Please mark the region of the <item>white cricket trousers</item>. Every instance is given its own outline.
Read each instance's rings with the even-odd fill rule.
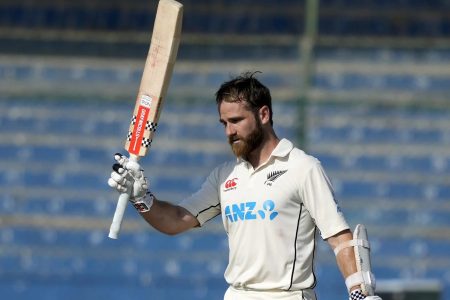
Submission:
[[[311,289],[299,291],[265,291],[243,290],[237,289],[230,286],[225,293],[224,300],[316,300],[315,292]]]

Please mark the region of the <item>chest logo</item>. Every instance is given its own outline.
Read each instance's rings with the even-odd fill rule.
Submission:
[[[262,207],[258,207],[258,202],[244,202],[236,204],[229,205],[225,207],[224,211],[225,215],[230,222],[235,223],[233,222],[254,220],[260,219],[262,220],[267,219],[271,221],[275,219],[279,215],[275,208],[275,203],[271,200],[266,200],[262,205]]]
[[[282,175],[288,171],[286,170],[277,170],[279,171],[274,171],[267,174],[267,180],[263,183],[266,185],[271,186],[274,181]]]
[[[224,192],[226,192],[230,190],[236,189],[237,183],[238,178],[232,178],[234,179],[227,180],[224,185]]]

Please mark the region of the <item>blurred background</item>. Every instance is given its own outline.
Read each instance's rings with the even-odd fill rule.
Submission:
[[[275,128],[280,136],[289,138],[321,160],[334,185],[337,197],[352,227],[358,223],[367,224],[372,245],[373,265],[383,299],[450,299],[450,2],[442,0],[277,0],[186,0],[181,44],[175,69],[156,136],[149,156],[141,160],[157,197],[176,203],[196,190],[215,165],[232,157],[219,121],[213,95],[222,82],[244,71],[261,71],[259,79],[273,91]],[[120,240],[109,240],[107,236],[117,197],[106,184],[115,152],[122,152],[149,43],[157,0],[0,0],[0,294],[2,299],[194,299],[222,299],[226,286],[223,276],[229,251],[220,218],[208,222],[203,228],[175,237],[166,237],[147,226],[132,208],[128,208]],[[345,286],[328,245],[318,238],[315,269],[318,299],[347,299]]]

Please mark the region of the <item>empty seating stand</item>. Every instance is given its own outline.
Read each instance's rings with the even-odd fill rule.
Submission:
[[[106,185],[115,152],[122,152],[133,100],[142,72],[142,61],[91,59],[84,56],[143,58],[148,48],[148,41],[133,37],[149,32],[156,8],[147,1],[135,0],[29,1],[24,5],[8,0],[0,4],[0,33],[0,82],[0,292],[5,299],[29,299],[37,294],[46,299],[138,299],[221,299],[226,287],[223,277],[228,257],[228,246],[220,217],[191,232],[175,237],[164,236],[152,229],[129,207],[125,213],[124,228],[118,241],[107,239],[107,232],[118,197]],[[306,120],[299,121],[298,95],[300,82],[297,44],[281,43],[263,47],[240,42],[235,45],[220,44],[207,46],[182,43],[169,94],[150,154],[142,160],[153,191],[162,199],[177,202],[194,192],[217,164],[233,158],[218,119],[213,93],[218,85],[244,66],[257,65],[264,71],[259,78],[272,89],[274,98],[274,125],[280,136],[297,140],[298,123],[306,121],[306,151],[320,159],[335,188],[336,197],[350,224],[366,223],[371,240],[375,274],[379,279],[437,278],[442,280],[445,300],[450,299],[449,263],[450,185],[450,111],[447,99],[450,91],[449,50],[445,48],[346,47],[322,45],[316,49],[317,71],[312,79],[312,97],[306,106]],[[446,1],[323,0],[318,30],[324,36],[399,37],[445,37],[449,33],[450,23],[438,13],[450,9]],[[287,36],[297,38],[303,32],[304,0],[260,1],[256,7],[253,1],[223,1],[185,0],[184,34],[211,37]],[[344,299],[347,293],[329,246],[318,238],[315,272],[319,299]],[[109,43],[97,38],[114,32],[133,41]],[[60,38],[74,33],[88,32],[91,39]],[[40,40],[35,34],[42,32],[59,38]],[[8,29],[18,33],[19,39],[12,41]],[[38,54],[58,54],[59,59]]]
[[[160,290],[163,295],[169,295],[162,283],[177,285],[182,278],[197,277],[202,293],[191,292],[199,299],[221,294],[225,288],[221,275],[226,265],[227,251],[226,238],[220,231],[221,224],[219,219],[187,236],[167,237],[149,230],[132,209],[127,210],[125,223],[130,222],[139,226],[135,233],[126,231],[118,242],[108,241],[105,231],[114,209],[116,195],[109,192],[106,184],[113,153],[121,149],[121,137],[127,129],[120,123],[126,123],[122,118],[123,104],[108,103],[107,109],[96,103],[80,102],[76,105],[59,102],[47,102],[42,106],[35,102],[29,109],[27,101],[4,100],[1,105],[2,143],[0,149],[3,157],[0,184],[2,191],[0,206],[2,216],[7,216],[8,224],[0,237],[6,250],[1,258],[3,274],[26,274],[17,295],[25,297],[28,291],[39,287],[38,282],[46,282],[62,271],[59,281],[81,282],[86,279],[104,280],[96,292],[107,293],[101,287],[110,279],[112,283],[124,280],[123,290],[129,288],[132,281],[139,288]],[[375,272],[380,276],[401,276],[411,271],[407,265],[393,273],[385,271],[385,259],[394,263],[403,256],[414,258],[421,256],[446,257],[447,239],[440,243],[423,235],[399,237],[384,233],[385,228],[417,227],[419,233],[447,227],[450,213],[442,208],[449,196],[448,181],[438,179],[448,173],[450,157],[444,150],[437,159],[432,148],[421,149],[425,145],[446,145],[445,139],[437,138],[446,134],[447,127],[441,128],[438,122],[426,129],[414,127],[415,121],[423,118],[431,123],[446,116],[441,111],[436,114],[402,113],[402,119],[397,121],[407,128],[391,131],[387,126],[381,129],[375,125],[388,122],[380,111],[332,110],[335,115],[322,119],[329,107],[319,105],[312,108],[310,118],[323,120],[312,122],[309,128],[311,136],[309,152],[321,159],[335,186],[337,197],[351,224],[365,222],[374,240]],[[184,111],[169,103],[164,112],[174,118],[180,118],[175,125],[162,117],[160,137],[149,157],[143,160],[144,167],[148,168],[152,187],[159,195],[175,196],[177,201],[196,189],[214,166],[222,161],[232,158],[225,143],[221,144],[222,128],[215,124],[201,125],[194,121],[200,114],[216,114],[215,104],[191,105],[188,118],[182,116]],[[4,138],[8,134],[24,134],[30,129],[22,124],[30,123],[37,138],[22,145]],[[285,126],[282,119],[295,113],[288,106],[277,104],[275,109],[285,116],[275,123],[291,138],[295,138],[294,129]],[[319,261],[319,295],[324,287],[325,274],[334,266],[324,259]],[[163,148],[166,134],[180,141],[167,150]],[[15,112],[21,109],[40,112],[18,120]],[[106,124],[95,117],[104,113],[117,116]],[[213,142],[223,146],[213,151],[203,148],[200,144]],[[189,142],[199,143],[197,151],[183,149],[183,144]],[[420,271],[423,276],[440,271],[431,265]],[[134,255],[148,253],[145,264],[139,263]],[[55,116],[61,109],[71,116],[70,120]],[[71,140],[54,141],[49,137],[70,136]],[[78,222],[93,223],[92,227],[77,227]],[[206,277],[214,277],[217,289],[209,288],[212,279]],[[395,148],[399,143],[409,150],[400,151]],[[359,122],[357,116],[373,120],[369,122]],[[22,226],[18,218],[30,218]],[[408,130],[408,140],[403,139],[403,130]],[[322,256],[332,257],[330,252],[323,251]],[[208,259],[214,253],[217,260]],[[14,166],[11,172],[5,172]]]

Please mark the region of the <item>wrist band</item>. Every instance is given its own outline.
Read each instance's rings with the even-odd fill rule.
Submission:
[[[133,202],[132,203],[136,210],[137,210],[141,213],[143,213],[148,212],[153,204],[154,198],[154,196],[149,190],[144,197],[137,201]]]
[[[345,283],[348,291],[350,292],[350,289],[355,286],[359,286],[362,283],[364,283],[364,279],[362,273],[360,272],[356,272],[349,276],[345,279]]]
[[[366,298],[366,297],[359,288],[355,290],[350,293],[350,300],[361,300]]]

